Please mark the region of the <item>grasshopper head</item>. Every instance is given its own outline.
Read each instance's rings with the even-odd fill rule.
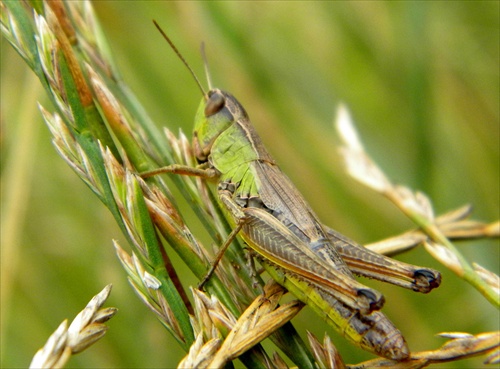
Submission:
[[[199,106],[195,119],[195,125],[193,133],[193,146],[196,157],[199,162],[205,162],[210,154],[211,149],[215,139],[233,123],[242,118],[247,118],[247,113],[238,101],[230,94],[219,89],[211,89],[203,99]]]

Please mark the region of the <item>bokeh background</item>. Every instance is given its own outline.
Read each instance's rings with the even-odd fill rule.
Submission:
[[[412,228],[412,224],[390,203],[347,177],[337,150],[337,141],[332,123],[337,103],[347,104],[369,151],[393,180],[424,192],[432,199],[437,214],[468,203],[474,204],[474,218],[493,222],[499,217],[499,1],[395,2],[232,2],[100,1],[93,4],[125,82],[130,86],[158,125],[190,132],[201,95],[191,77],[153,26],[152,18],[162,25],[200,77],[204,79],[199,43],[205,42],[213,84],[233,93],[246,108],[265,144],[326,224],[362,243],[372,242]],[[184,353],[132,291],[114,254],[111,239],[123,239],[110,214],[53,150],[49,134],[38,113],[36,102],[48,104],[39,83],[3,37],[1,47],[1,112],[2,236],[1,367],[26,367],[36,351],[64,318],[73,318],[106,283],[115,285],[107,305],[120,308],[105,338],[90,350],[71,359],[70,368],[100,367],[156,368],[175,367]],[[417,249],[397,258],[443,271],[443,286],[426,296],[370,281],[365,282],[386,294],[385,314],[400,328],[413,351],[438,348],[445,340],[433,336],[442,331],[484,332],[499,329],[499,313],[480,294],[431,258],[423,249]],[[466,257],[498,273],[500,256],[498,239],[460,243],[459,247]],[[326,325],[306,308],[293,320],[300,333],[308,329],[322,339]],[[330,329],[326,328],[347,363],[369,359],[370,355],[354,347]],[[479,358],[439,366],[443,368],[482,368]],[[187,270],[182,273],[186,285],[197,283]]]

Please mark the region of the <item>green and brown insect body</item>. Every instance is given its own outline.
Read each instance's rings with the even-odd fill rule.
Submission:
[[[215,88],[209,92],[198,109],[193,137],[193,145],[199,163],[208,163],[210,168],[218,173],[218,194],[235,224],[241,224],[240,236],[258,254],[266,270],[281,284],[314,310],[351,341],[367,350],[392,359],[400,360],[408,356],[409,351],[403,336],[382,313],[375,311],[381,308],[384,300],[381,294],[358,283],[338,251],[342,251],[357,268],[357,272],[426,293],[439,284],[439,273],[423,268],[418,268],[394,261],[355,245],[334,231],[324,227],[288,178],[281,171],[263,145],[255,131],[244,109],[233,96]],[[373,267],[364,268],[360,256],[373,260]],[[388,277],[382,270],[395,265],[394,275]]]
[[[217,89],[209,91],[207,101],[203,100],[197,115],[198,121],[195,126],[193,145],[199,161],[208,159],[210,166],[220,173],[219,182],[219,195],[228,209],[239,221],[243,221],[242,237],[256,252],[282,267],[306,278],[329,287],[338,292],[337,297],[346,304],[365,313],[382,308],[384,300],[380,293],[364,286],[355,280],[340,256],[336,258],[337,263],[335,270],[315,254],[311,248],[318,244],[329,242],[328,238],[317,218],[290,180],[283,174],[263,145],[250,122],[244,109],[233,96]],[[259,227],[252,226],[252,222],[248,220],[250,211],[253,219],[260,219]],[[206,128],[213,124],[223,131]],[[241,210],[241,215],[234,214],[235,210]],[[200,112],[211,114],[200,117]]]
[[[440,281],[439,273],[433,270],[408,265],[374,253],[356,244],[334,231],[322,225],[307,203],[288,178],[281,171],[263,145],[241,104],[231,94],[212,88],[203,98],[196,115],[193,136],[193,149],[201,167],[193,168],[176,165],[145,173],[144,177],[164,173],[191,175],[216,180],[219,199],[227,211],[229,220],[235,227],[221,249],[220,255],[237,234],[255,251],[268,273],[299,299],[308,305],[343,335],[359,346],[378,355],[397,360],[403,360],[410,354],[407,345],[399,330],[379,311],[384,302],[383,296],[378,292],[361,284],[354,279],[351,270],[356,273],[425,293],[438,286]],[[203,91],[194,73],[168,38],[158,27],[174,50],[190,70]],[[203,283],[218,264],[214,263]]]

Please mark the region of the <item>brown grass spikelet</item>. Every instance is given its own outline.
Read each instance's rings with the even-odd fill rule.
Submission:
[[[100,293],[93,297],[87,305],[74,319],[68,327],[67,320],[63,321],[53,334],[49,338],[44,346],[35,354],[29,368],[58,368],[63,367],[72,355],[80,352],[86,349],[104,336],[108,328],[104,323],[113,317],[117,313],[117,308],[110,308],[100,309],[108,297],[112,286],[108,284]]]

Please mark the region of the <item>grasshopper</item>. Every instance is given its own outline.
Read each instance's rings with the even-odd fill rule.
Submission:
[[[209,86],[210,90],[206,93],[197,77],[175,46],[155,22],[156,26],[191,73],[202,91],[203,97],[196,114],[192,142],[194,153],[200,165],[196,167],[173,165],[140,174],[144,177],[165,173],[195,176],[216,181],[218,197],[234,229],[222,246],[213,265],[201,285],[210,277],[223,253],[237,235],[253,250],[266,270],[274,279],[311,308],[348,339],[364,349],[389,359],[403,360],[409,357],[409,349],[400,331],[379,311],[384,303],[384,295],[363,285],[353,277],[353,273],[377,279],[416,291],[426,293],[440,285],[440,273],[434,270],[406,264],[372,252],[322,224],[305,200],[286,175],[282,172],[261,141],[242,105],[229,93]]]

